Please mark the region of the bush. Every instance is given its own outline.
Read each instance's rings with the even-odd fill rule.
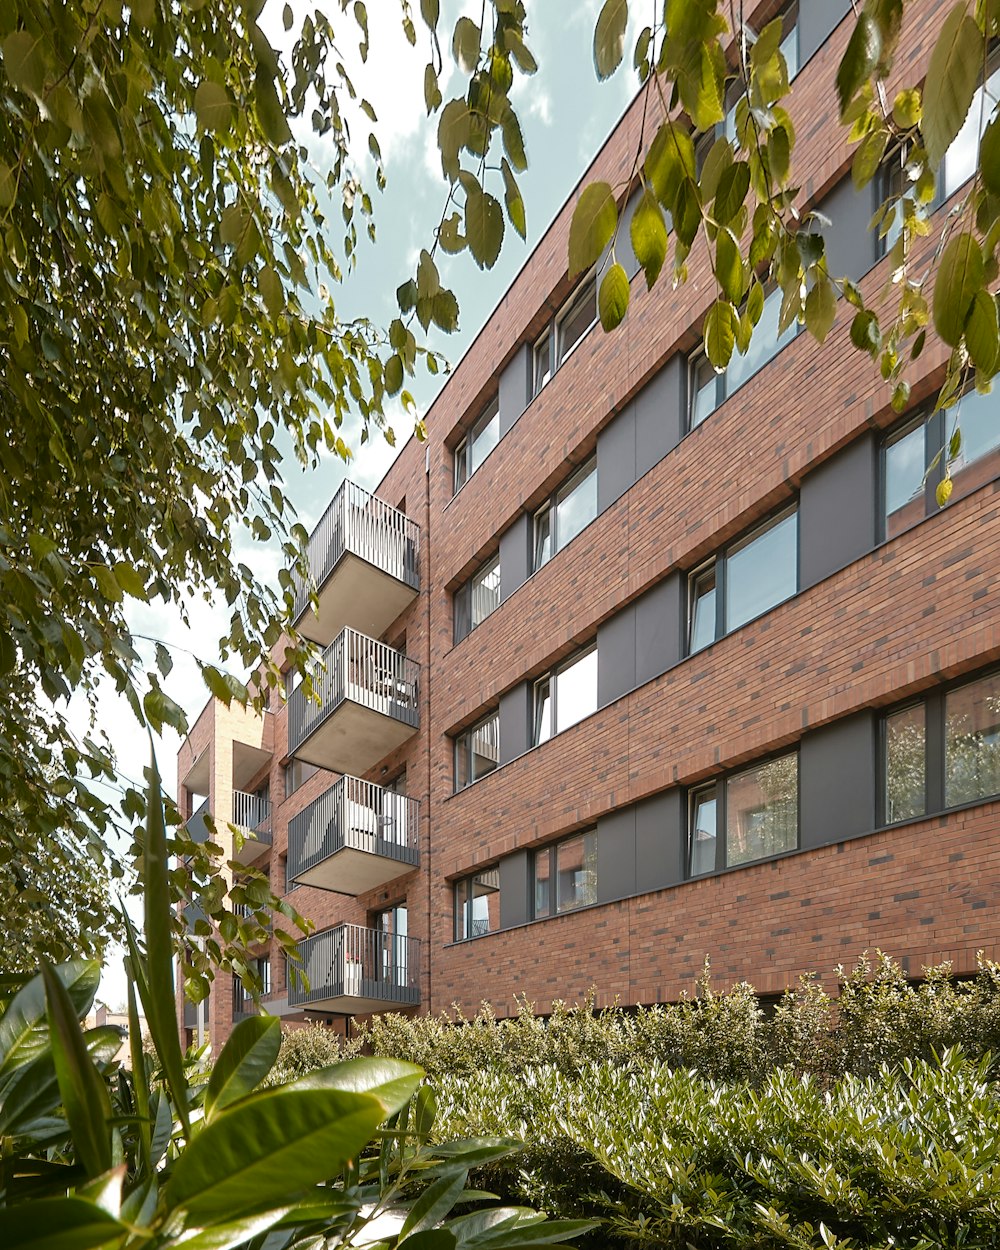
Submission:
[[[277,1060],[263,1084],[267,1087],[284,1084],[308,1073],[338,1062],[353,1055],[356,1050],[341,1037],[330,1029],[320,1024],[310,1024],[303,1027],[283,1030]]]

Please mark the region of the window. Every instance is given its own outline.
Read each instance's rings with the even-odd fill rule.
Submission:
[[[480,466],[499,441],[499,397],[495,397],[476,421],[468,433],[457,446],[454,453],[454,491],[457,492]]]
[[[459,791],[493,771],[499,763],[499,711],[494,713],[457,737],[455,741],[455,792]]]
[[[688,654],[693,654],[794,595],[798,587],[798,538],[797,509],[771,520],[733,544],[693,573],[689,579]]]
[[[596,275],[591,275],[580,285],[536,343],[533,352],[532,387],[532,397],[538,394],[554,373],[568,357],[577,344],[597,320]]]
[[[468,582],[457,590],[454,597],[454,640],[456,644],[464,638],[500,605],[500,562],[498,554],[481,567]]]
[[[798,326],[795,320],[781,334],[778,329],[783,295],[781,288],[775,287],[765,298],[760,318],[754,330],[746,355],[734,353],[727,368],[717,374],[701,349],[690,358],[688,370],[688,413],[689,429],[694,429],[732,394],[770,361],[797,334]]]
[[[374,914],[372,927],[380,932],[381,980],[401,987],[410,984],[419,971],[416,967],[409,968],[408,913],[405,905],[396,905]],[[367,963],[367,959],[362,958],[362,964]],[[352,958],[349,949],[347,959]],[[380,975],[377,968],[376,976]]]
[[[888,438],[883,448],[883,536],[890,539],[937,510],[934,489],[943,475],[945,456],[938,454],[950,444],[957,428],[959,434],[957,453],[950,465],[953,488],[951,499],[956,501],[993,479],[1000,473],[1000,405],[996,393],[985,395],[970,389],[955,407],[909,423]]]
[[[532,736],[532,745],[538,745],[597,711],[597,651],[595,647],[572,659],[536,682],[534,688]]]
[[[918,702],[888,713],[883,720],[882,780],[883,786],[883,816],[886,824],[893,824],[1000,795],[1000,673],[993,673],[928,696]]]
[[[304,762],[298,759],[294,759],[284,766],[284,791],[286,799],[319,771],[316,765]]]
[[[589,524],[597,516],[597,457],[593,457],[578,470],[547,504],[536,513],[534,523],[532,568],[536,571]]]
[[[593,830],[563,840],[550,847],[537,851],[533,858],[534,901],[533,914],[537,918],[568,912],[597,902],[597,832]]]
[[[798,756],[792,753],[736,773],[718,782],[692,790],[689,796],[687,875],[691,877],[768,858],[795,849],[798,845]]]
[[[500,879],[498,866],[494,866],[455,883],[454,891],[455,911],[455,941],[463,941],[497,931],[500,926]]]

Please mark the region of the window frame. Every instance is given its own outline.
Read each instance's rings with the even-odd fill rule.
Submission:
[[[531,720],[529,727],[529,748],[540,746],[594,714],[598,709],[598,671],[595,665],[594,709],[564,728],[558,728],[558,679],[592,654],[597,657],[598,644],[596,639],[591,643],[583,647],[536,679],[532,684],[532,694],[530,710]],[[538,737],[539,690],[544,686],[548,688],[550,730],[545,738]]]
[[[482,563],[464,583],[453,593],[453,645],[457,645],[497,610],[501,603],[500,556],[499,551]],[[496,603],[484,617],[478,622],[473,619],[473,610],[476,584],[478,578],[479,584],[494,571],[498,576],[496,594],[497,598]]]
[[[543,331],[535,340],[532,346],[529,404],[548,385],[559,369],[593,328],[598,319],[597,300],[597,270],[595,266],[576,285],[554,316],[549,319]],[[585,296],[593,299],[593,316],[587,326],[566,350],[562,345],[563,325],[579,307]],[[544,353],[547,358],[547,364],[540,368]]]
[[[532,920],[543,920],[571,914],[599,904],[599,883],[597,863],[598,849],[598,827],[594,825],[577,830],[537,849],[530,855],[529,892],[530,914]],[[587,855],[586,840],[589,836],[593,838],[593,867],[584,869],[593,873],[593,899],[567,907],[559,908],[559,862],[558,857],[559,849],[579,839],[584,839],[584,859]],[[548,860],[548,911],[539,911],[537,904],[537,866],[544,859]]]
[[[797,499],[727,544],[687,573],[687,601],[685,646],[685,658],[700,654],[711,646],[764,616],[801,593],[799,500]],[[792,516],[795,516],[795,551],[794,590],[786,597],[778,600],[763,611],[731,628],[726,627],[729,592],[728,564],[732,557]],[[697,582],[710,571],[714,571],[714,610],[715,636],[694,651],[691,646],[696,600],[693,592]]]
[[[499,422],[499,391],[488,402],[455,447],[453,455],[454,459],[453,494],[457,494],[479,469],[500,441]],[[483,457],[479,464],[473,466],[473,453],[476,441],[495,419],[497,423],[497,439]]]
[[[594,516],[566,542],[561,542],[559,534],[559,506],[581,485],[593,474],[595,494],[597,490],[597,456],[595,452],[584,461],[549,498],[543,505],[536,509],[532,517],[530,562],[531,574],[536,573],[553,559],[559,552],[588,527],[599,514],[599,505],[596,500]],[[548,521],[550,551],[544,560],[537,561],[539,522],[543,517]]]
[[[500,766],[500,730],[499,707],[455,736],[453,740],[453,794],[462,793],[476,783],[496,771]],[[493,767],[477,776],[473,776],[473,758],[472,743],[475,733],[494,720],[496,721],[496,738],[497,760]],[[462,785],[458,785],[459,773],[459,756],[464,749],[468,754],[468,765],[467,774],[469,779]]]
[[[476,896],[474,892],[475,884],[479,879],[490,874],[496,874],[496,884],[489,891],[500,896],[501,890],[499,863],[494,863],[458,879],[453,882],[453,939],[455,943],[472,941],[499,932],[502,926],[498,923],[496,929],[489,929],[481,933],[475,933],[471,931],[474,918],[472,914],[472,905]],[[468,908],[468,919],[470,932],[465,936],[459,934],[459,915],[464,914]]]

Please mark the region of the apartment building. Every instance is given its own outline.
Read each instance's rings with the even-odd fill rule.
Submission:
[[[710,958],[718,985],[749,979],[763,995],[880,947],[911,970],[950,958],[958,974],[999,953],[995,904],[1000,877],[1000,623],[996,572],[1000,550],[1000,414],[993,396],[962,399],[962,455],[946,509],[933,500],[949,417],[930,413],[946,357],[929,345],[913,369],[911,407],[899,416],[875,365],[849,345],[847,308],[823,346],[796,329],[777,335],[777,304],[769,298],[749,352],[717,376],[700,355],[701,324],[716,291],[704,252],[693,251],[686,285],[646,288],[621,239],[616,254],[634,274],[629,316],[613,335],[595,326],[595,275],[569,281],[565,261],[575,190],[431,407],[427,445],[407,444],[373,496],[345,483],[311,538],[318,611],[302,588],[296,625],[325,650],[317,704],[292,685],[260,721],[210,703],[180,755],[178,785],[194,821],[197,801],[244,832],[237,858],[263,867],[318,928],[301,946],[309,988],[291,983],[277,953],[260,950],[266,1009],[347,1028],[349,1018],[383,1010],[474,1012],[484,999],[502,1016],[522,993],[542,1012],[595,988],[598,1004],[676,1001]],[[871,296],[887,282],[884,248],[867,227],[886,181],[856,192],[850,177],[851,149],[836,118],[834,76],[851,31],[848,2],[804,0],[785,8],[797,161],[808,203],[823,212],[831,272],[848,274]],[[644,126],[641,101],[627,111],[584,178],[624,182]],[[920,78],[941,19],[933,0],[913,0],[898,59],[902,78]],[[199,1026],[189,1005],[185,1024],[220,1041],[251,1002],[219,983]],[[946,158],[935,221],[940,221],[974,165],[965,134]],[[748,15],[752,27],[777,11],[772,2]]]

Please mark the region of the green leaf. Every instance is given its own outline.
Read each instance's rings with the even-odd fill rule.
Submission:
[[[277,1057],[281,1042],[281,1029],[278,1017],[253,1016],[236,1025],[214,1065],[205,1096],[205,1117],[208,1122],[222,1109],[252,1092],[270,1071]]]
[[[478,186],[467,192],[465,206],[465,231],[470,251],[480,268],[492,268],[499,255],[504,234],[504,219],[501,204],[490,194],[483,191]]]
[[[442,104],[442,97],[437,74],[432,63],[428,63],[425,67],[424,76],[424,98],[426,111],[428,116]]]
[[[877,315],[870,310],[862,309],[853,317],[850,333],[851,341],[857,348],[866,352],[874,359],[881,347],[881,334]]]
[[[440,9],[439,0],[421,0],[420,5],[421,15],[426,25],[433,31],[436,27],[439,19]]]
[[[739,244],[732,232],[727,229],[721,229],[716,238],[715,272],[722,292],[731,303],[738,305],[742,300],[744,292],[744,273]]]
[[[233,119],[233,108],[232,101],[226,89],[222,84],[206,79],[197,87],[194,98],[194,107],[199,125],[202,129],[221,132],[229,129]]]
[[[854,97],[873,72],[881,54],[881,39],[878,27],[872,15],[866,10],[861,10],[837,72],[836,79],[842,122]]]
[[[512,170],[506,158],[502,158],[501,167],[505,190],[505,205],[510,222],[522,239],[526,239],[526,219],[524,202]]]
[[[725,369],[731,358],[735,344],[735,325],[737,317],[736,311],[732,304],[724,300],[716,300],[710,308],[706,316],[703,334],[705,351],[708,359],[717,372]]]
[[[94,1203],[79,1197],[57,1197],[36,1199],[0,1209],[0,1244],[7,1250],[95,1250],[99,1247],[109,1250],[118,1245],[129,1231],[128,1227]]]
[[[603,81],[612,75],[621,63],[624,55],[624,41],[628,17],[628,0],[605,0],[595,27],[593,46],[594,65],[598,79]]]
[[[444,175],[453,181],[457,179],[460,171],[459,153],[469,143],[472,132],[472,115],[466,102],[461,99],[454,99],[444,106],[439,119],[437,140]]]
[[[748,164],[743,161],[737,161],[727,167],[720,175],[714,201],[714,219],[719,226],[725,226],[732,222],[744,203],[750,186],[750,172]]]
[[[1000,119],[994,118],[986,128],[980,142],[979,157],[979,168],[984,186],[992,195],[1000,196]]]
[[[940,257],[934,285],[932,308],[934,325],[941,339],[950,346],[956,347],[961,339],[974,297],[984,286],[985,274],[981,249],[975,237],[968,232],[951,236]]]
[[[630,291],[628,276],[622,265],[615,263],[608,268],[601,281],[598,293],[598,312],[602,326],[605,331],[610,331],[616,328],[624,318],[628,307]]]
[[[480,29],[470,18],[462,16],[458,19],[454,31],[452,46],[454,57],[463,73],[470,74],[475,70],[479,60],[481,41],[481,34]]]
[[[122,589],[132,597],[145,602],[148,598],[144,581],[139,573],[132,564],[124,561],[117,561],[114,566],[115,579]]]
[[[892,114],[894,122],[900,129],[907,130],[919,124],[922,116],[922,108],[920,90],[915,88],[910,88],[898,91],[893,103]]]
[[[120,603],[123,598],[123,592],[112,570],[104,565],[94,565],[91,570],[99,591],[104,598],[112,603]]]
[[[676,122],[667,121],[660,126],[655,135],[644,160],[644,173],[660,202],[667,208],[673,211],[680,187],[684,181],[695,177],[695,165],[694,146],[689,132]]]
[[[383,383],[387,394],[391,396],[397,394],[403,385],[404,375],[403,361],[398,354],[393,354],[386,359],[383,375]]]
[[[805,303],[805,321],[807,330],[820,342],[824,342],[832,327],[836,318],[837,306],[837,298],[834,286],[828,277],[824,276],[815,282],[808,294]]]
[[[89,1055],[73,1004],[66,989],[49,964],[43,964],[42,975],[45,986],[51,1045],[62,1102],[70,1128],[77,1157],[90,1177],[99,1176],[112,1167],[111,1127],[111,1105],[105,1083]]]
[[[528,165],[521,128],[516,114],[512,108],[508,108],[504,113],[501,126],[504,149],[513,167],[522,172],[527,169]]]
[[[953,482],[950,477],[946,477],[937,484],[935,491],[935,495],[938,506],[943,508],[949,501],[953,492]]]
[[[974,19],[967,14],[965,0],[960,0],[951,10],[941,25],[938,37],[931,55],[924,84],[922,132],[929,162],[933,170],[938,167],[952,141],[957,135],[967,115],[982,71],[983,59],[983,36]]]
[[[654,285],[665,261],[667,250],[667,226],[656,198],[647,188],[641,196],[633,214],[630,226],[630,241],[636,258],[643,269],[648,290]]]
[[[388,1115],[400,1110],[414,1093],[424,1072],[416,1065],[392,1059],[357,1059],[341,1062],[309,1073],[286,1087],[299,1090],[337,1090],[345,1092],[370,1094],[381,1101]]]
[[[973,363],[978,369],[990,375],[996,371],[1000,349],[1000,332],[996,300],[986,289],[979,289],[975,293],[965,326],[966,345]]]
[[[890,135],[888,130],[880,127],[868,133],[856,150],[852,162],[852,180],[855,188],[860,189],[868,184],[880,167]]]
[[[41,1056],[48,1048],[45,986],[42,976],[38,975],[20,989],[0,1018],[0,1078],[4,1078]],[[90,960],[74,960],[55,967],[55,974],[67,991],[78,1019],[86,1015],[92,1005],[100,980],[100,962]]]
[[[591,184],[584,189],[577,202],[570,225],[568,253],[569,276],[572,277],[595,264],[614,233],[617,223],[617,207],[611,187],[607,182],[602,181]]]
[[[292,136],[273,78],[264,67],[259,66],[254,81],[254,97],[258,120],[265,137],[277,148],[290,141]]]
[[[13,85],[30,94],[40,97],[43,91],[46,67],[44,55],[44,40],[42,35],[23,30],[9,34],[4,40],[2,47],[4,70]]]
[[[462,1168],[437,1179],[424,1190],[410,1208],[399,1233],[399,1244],[403,1243],[408,1236],[432,1229],[446,1218],[465,1188],[468,1172]]]

